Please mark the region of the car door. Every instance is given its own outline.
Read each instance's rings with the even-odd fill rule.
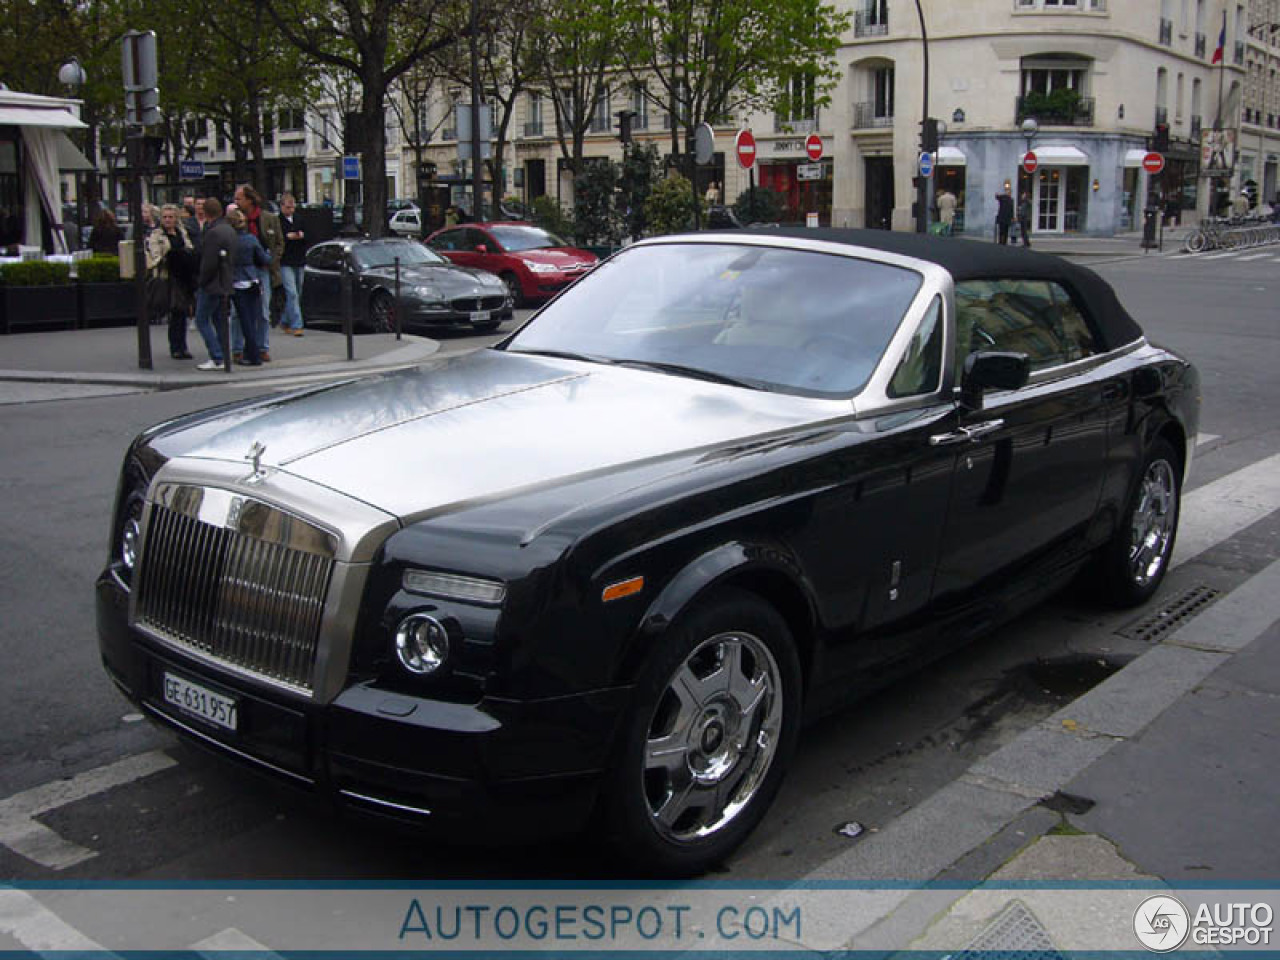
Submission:
[[[432,249],[453,262],[461,264],[466,262],[466,258],[471,255],[466,248],[467,228],[457,227],[438,233],[428,241],[428,246]]]
[[[303,286],[303,314],[310,319],[332,320],[340,316],[341,304],[341,277],[342,249],[339,244],[328,243],[315,246],[307,253]]]
[[[957,370],[969,353],[979,350],[1024,352],[1031,360],[1031,379],[1023,388],[986,394],[979,410],[958,409],[954,429],[938,433],[931,442],[957,451],[949,508],[943,532],[934,593],[940,609],[986,603],[1014,585],[1047,578],[1084,552],[1089,524],[1099,501],[1107,455],[1106,384],[1088,375],[1089,359],[1094,353],[1094,335],[1066,288],[1056,282],[993,278],[956,283]]]

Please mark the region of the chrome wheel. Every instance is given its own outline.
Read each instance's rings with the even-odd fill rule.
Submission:
[[[748,807],[764,782],[780,743],[784,712],[783,689],[778,664],[766,644],[751,634],[736,631],[717,634],[697,645],[670,677],[650,720],[643,750],[642,788],[649,815],[659,835],[680,843],[708,837],[723,829]]]
[[[1177,521],[1177,486],[1172,466],[1166,459],[1157,459],[1150,463],[1139,488],[1132,517],[1129,562],[1130,573],[1136,586],[1144,587],[1160,576],[1167,561]]]
[[[394,308],[391,297],[383,292],[374,296],[369,305],[369,313],[370,325],[375,332],[384,333],[394,332]]]
[[[504,273],[500,277],[507,289],[513,307],[517,307],[521,305],[522,301],[522,294],[520,282],[517,276],[512,273]]]

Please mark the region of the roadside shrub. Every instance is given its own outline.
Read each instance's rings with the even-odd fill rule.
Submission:
[[[575,180],[574,232],[577,243],[612,246],[619,242],[623,228],[622,219],[615,206],[615,195],[618,188],[620,171],[618,165],[606,157],[586,164]]]
[[[701,198],[693,196],[689,180],[678,173],[673,172],[655,184],[645,203],[645,215],[649,231],[653,236],[693,230],[694,224],[695,201],[702,207],[706,206]]]
[[[0,265],[0,282],[12,286],[48,286],[70,283],[70,264],[50,261],[36,261],[32,260]]]
[[[562,238],[567,238],[573,234],[573,223],[554,198],[548,195],[544,195],[534,199],[532,206],[532,219],[534,223],[546,230]]]
[[[98,283],[117,282],[121,280],[119,269],[119,261],[117,256],[100,256],[80,261],[76,264],[78,280],[83,283]]]
[[[782,219],[786,208],[784,195],[778,191],[762,186],[757,186],[743,191],[733,204],[734,213],[745,226],[754,223],[776,223]]]

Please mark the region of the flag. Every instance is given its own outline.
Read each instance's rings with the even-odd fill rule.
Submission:
[[[1226,34],[1226,12],[1224,9],[1223,18],[1223,22],[1219,37],[1217,46],[1213,54],[1211,61],[1211,65],[1220,63],[1224,61],[1225,44]]]

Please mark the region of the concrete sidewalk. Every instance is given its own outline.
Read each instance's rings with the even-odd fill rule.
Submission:
[[[1142,231],[1125,232],[1111,237],[1101,237],[1073,234],[1031,234],[1032,250],[1066,257],[1087,258],[1121,258],[1166,255],[1182,252],[1184,240],[1196,227],[1185,223],[1180,226],[1165,228],[1162,235],[1157,231],[1158,246],[1148,249],[1142,247]],[[983,242],[995,242],[994,229],[963,233],[962,238]]]
[[[137,328],[130,326],[11,334],[0,339],[0,381],[59,384],[68,383],[165,390],[232,382],[247,383],[325,375],[356,375],[415,364],[436,352],[440,343],[427,338],[406,334],[398,341],[394,334],[358,334],[353,338],[354,360],[348,360],[346,336],[329,330],[309,329],[299,338],[272,329],[270,337],[271,361],[256,367],[232,366],[232,371],[198,371],[195,365],[208,358],[199,334],[189,330],[187,341],[192,360],[173,360],[168,353],[167,329],[162,326],[149,326],[153,368],[149,370],[139,368]]]

